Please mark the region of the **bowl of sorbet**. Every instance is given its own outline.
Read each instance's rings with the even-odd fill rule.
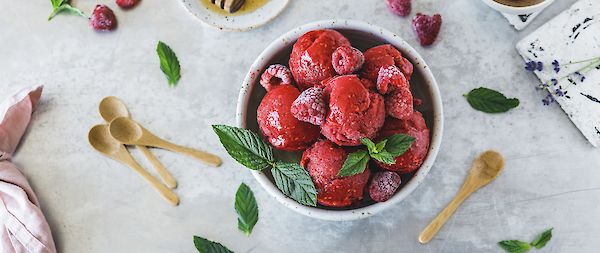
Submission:
[[[245,78],[239,95],[236,117],[238,127],[249,129],[262,135],[267,142],[274,146],[275,155],[278,159],[299,163],[308,171],[317,190],[317,207],[305,206],[286,196],[277,188],[269,170],[251,172],[260,185],[281,204],[299,213],[315,218],[338,221],[351,220],[368,217],[398,203],[411,194],[424,179],[434,163],[441,144],[443,128],[443,113],[441,96],[435,79],[429,67],[417,51],[399,36],[387,30],[365,22],[352,20],[324,20],[300,26],[282,35],[265,48],[252,65]],[[415,141],[409,151],[396,159],[397,167],[370,161],[365,172],[349,177],[340,177],[336,175],[348,154],[359,149],[361,136],[376,140],[399,133],[415,136]],[[381,64],[387,59],[405,74],[409,84],[412,114],[405,114],[406,108],[390,109],[386,105],[391,94],[383,94],[377,80]],[[310,122],[297,122],[288,110],[296,98],[304,91],[320,84],[326,87],[328,111],[325,118],[311,118]],[[339,46],[350,46],[362,51],[366,59],[359,69],[347,75],[337,74],[331,52]],[[375,175],[384,171],[391,171],[400,175],[401,185],[387,201],[379,202],[370,197],[369,186]],[[263,74],[272,64],[280,64],[292,70],[292,85],[281,85],[267,90],[259,83]],[[397,93],[399,97],[406,95]]]

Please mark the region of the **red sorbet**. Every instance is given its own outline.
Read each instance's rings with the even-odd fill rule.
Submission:
[[[325,29],[326,30],[317,30],[308,32],[300,37],[293,47],[289,62],[290,69],[299,89],[304,90],[313,86],[328,78],[336,75],[332,62],[332,55],[336,48],[340,46],[350,46],[350,41],[337,31]]]
[[[308,171],[317,190],[317,200],[319,204],[332,207],[344,207],[349,206],[362,200],[364,190],[369,178],[370,170],[366,167],[365,171],[359,174],[347,177],[336,176],[347,158],[347,152],[342,148],[327,140],[320,140],[304,152],[300,164]]]
[[[304,150],[320,137],[319,127],[308,123],[297,120],[292,114],[290,109],[295,99],[299,96],[300,92],[294,86],[288,85],[283,85],[272,88],[265,96],[258,107],[257,114],[257,119],[260,130],[263,135],[275,148],[288,151]]]
[[[416,110],[407,120],[401,120],[389,117],[388,117],[381,131],[379,139],[381,139],[396,134],[405,134],[414,137],[415,140],[410,148],[402,155],[396,158],[395,164],[389,165],[378,162],[377,164],[382,168],[404,174],[410,173],[415,171],[420,167],[428,153],[430,138],[428,129],[421,113]]]
[[[354,75],[347,75],[333,78],[326,83],[326,93],[330,93],[329,102],[329,112],[325,122],[322,126],[321,133],[331,141],[341,146],[354,146],[361,145],[360,138],[367,138],[373,139],[384,124],[385,118],[385,109],[384,100],[382,96],[366,89],[360,79]]]
[[[410,80],[411,76],[413,72],[413,66],[408,60],[404,58],[398,50],[391,45],[385,44],[368,49],[364,52],[365,62],[363,66],[361,74],[360,74],[362,78],[366,78],[370,80],[375,83],[377,83],[377,79],[381,67],[386,67],[392,65],[394,65],[399,68],[404,75],[407,80]]]

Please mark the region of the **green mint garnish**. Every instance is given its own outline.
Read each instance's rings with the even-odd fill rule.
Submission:
[[[233,252],[221,244],[216,242],[211,241],[201,237],[195,236],[193,238],[194,244],[199,253],[233,253]]]
[[[396,134],[385,139],[376,144],[371,140],[367,138],[362,138],[361,142],[367,147],[367,151],[361,150],[349,154],[337,175],[340,176],[350,176],[362,173],[366,168],[368,161],[372,158],[380,162],[387,164],[394,164],[397,157],[405,153],[411,146],[415,139],[410,136],[402,134]]]
[[[72,13],[87,18],[85,14],[80,10],[70,5],[68,0],[51,0],[51,2],[53,9],[52,13],[49,15],[48,20],[49,21],[57,15],[57,14],[65,12]]]
[[[551,240],[552,236],[552,232],[553,228],[550,228],[537,236],[531,243],[527,243],[519,240],[507,240],[498,242],[499,246],[509,253],[523,253],[529,251],[533,246],[537,249],[541,249]]]
[[[278,188],[287,196],[304,205],[312,206],[316,206],[316,189],[307,171],[296,163],[287,163],[276,161],[273,157],[272,147],[268,144],[257,134],[249,130],[240,128],[223,125],[213,125],[213,129],[218,136],[222,144],[233,159],[250,169],[261,171],[270,167],[273,177]]]
[[[513,108],[517,107],[520,103],[518,99],[514,98],[508,98],[500,92],[490,89],[482,87],[475,89],[471,90],[469,93],[464,95],[471,106],[472,107],[477,110],[488,113],[498,113],[505,112]]]
[[[551,228],[538,235],[538,237],[534,240],[529,244],[537,249],[540,249],[544,247],[550,240],[552,237],[552,232],[553,228]]]
[[[532,248],[531,247],[528,243],[522,241],[516,240],[504,240],[506,241],[501,241],[497,244],[507,252],[510,253],[523,253],[528,251]]]
[[[170,47],[161,41],[159,41],[156,50],[160,60],[160,68],[167,78],[169,86],[174,87],[177,83],[181,76],[180,73],[180,67],[178,59],[176,55]]]
[[[368,162],[370,158],[368,151],[360,150],[349,154],[344,163],[342,167],[338,172],[337,176],[350,176],[362,173],[366,168]]]
[[[271,146],[264,141],[259,135],[249,130],[223,125],[213,125],[213,130],[218,136],[222,144],[233,159],[250,169],[255,170],[263,170],[274,164],[274,160]]]
[[[316,206],[317,202],[316,198],[317,194],[316,189],[307,171],[299,165],[295,163],[291,163],[277,162],[271,170],[273,177],[278,188],[287,196],[304,205],[311,206]]]
[[[250,235],[254,227],[258,220],[258,212],[259,212],[256,200],[252,191],[246,184],[242,183],[239,187],[236,193],[235,202],[235,209],[238,215],[238,228],[247,235]]]

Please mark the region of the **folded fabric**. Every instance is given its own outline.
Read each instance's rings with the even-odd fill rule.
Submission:
[[[41,210],[37,199],[31,187],[24,176],[16,166],[11,163],[11,158],[28,126],[33,111],[42,93],[42,86],[35,86],[19,91],[0,105],[0,219],[2,223],[0,229],[0,252],[5,253],[55,253],[56,251],[50,228]]]

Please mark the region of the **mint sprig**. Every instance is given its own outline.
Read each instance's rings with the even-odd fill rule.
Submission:
[[[221,244],[216,242],[211,241],[201,237],[195,236],[193,237],[194,243],[194,244],[199,253],[233,253],[233,252]]]
[[[368,162],[371,158],[386,164],[394,164],[397,157],[405,153],[411,146],[415,139],[414,137],[402,134],[395,134],[381,141],[376,144],[371,140],[367,138],[362,138],[360,142],[367,147],[367,151],[361,150],[351,153],[347,157],[342,167],[338,172],[337,176],[350,176],[362,173],[366,168]]]
[[[53,18],[58,14],[64,12],[72,13],[78,15],[82,17],[87,17],[82,11],[74,7],[69,4],[69,0],[51,0],[51,2],[53,9],[52,13],[49,15],[48,20],[49,21]]]
[[[173,50],[167,45],[163,42],[159,40],[156,50],[159,57],[160,63],[160,68],[167,78],[169,86],[174,87],[177,83],[181,76],[180,73],[180,65],[177,57]]]
[[[298,203],[309,206],[316,206],[317,203],[316,198],[317,194],[316,189],[307,171],[298,164],[294,163],[277,162],[271,170],[273,177],[278,188],[286,195],[297,201]]]
[[[537,249],[541,249],[542,248],[551,240],[552,236],[552,232],[553,228],[551,228],[538,235],[538,237],[529,244]]]
[[[483,112],[490,113],[498,113],[505,112],[513,108],[517,107],[520,103],[517,98],[508,98],[500,92],[490,89],[482,87],[472,90],[468,93],[462,96],[466,97],[468,103],[475,109]]]
[[[531,243],[527,243],[519,240],[506,240],[498,242],[499,246],[509,253],[523,253],[529,251],[533,246],[537,249],[541,249],[551,240],[552,236],[552,232],[553,228],[550,228],[545,231],[537,236]]]
[[[528,251],[532,248],[531,247],[528,243],[522,241],[516,240],[504,240],[506,241],[501,241],[497,244],[507,252],[512,253],[523,253]]]
[[[223,125],[213,125],[213,129],[218,136],[222,144],[233,159],[250,169],[261,171],[270,167],[277,186],[285,195],[304,205],[311,206],[316,206],[316,189],[307,171],[296,163],[286,163],[273,159],[272,147],[268,144],[257,134],[249,130],[240,128]]]
[[[218,136],[222,144],[232,158],[241,164],[252,170],[262,170],[274,165],[274,160],[271,146],[264,141],[259,135],[249,130],[222,125],[213,125],[213,130]]]
[[[241,183],[236,193],[235,200],[235,209],[238,215],[238,228],[247,235],[250,235],[252,231],[258,220],[258,206],[256,200],[252,191],[245,183]]]

